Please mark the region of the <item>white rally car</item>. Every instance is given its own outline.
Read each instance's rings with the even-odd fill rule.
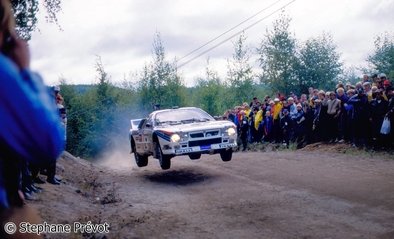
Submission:
[[[160,110],[152,112],[147,119],[142,119],[137,130],[132,132],[132,137],[130,138],[131,150],[135,156],[136,164],[140,167],[145,167],[148,163],[148,156],[153,155],[153,157],[159,160],[162,169],[169,169],[171,165],[171,158],[180,155],[189,155],[190,159],[199,159],[202,154],[211,154],[220,153],[222,161],[230,161],[232,157],[233,148],[237,146],[237,132],[236,127],[232,122],[223,120],[217,121],[210,115],[201,109],[193,107],[184,107],[184,108]]]

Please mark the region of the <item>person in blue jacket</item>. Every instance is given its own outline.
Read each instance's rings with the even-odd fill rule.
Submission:
[[[9,208],[23,206],[23,197],[20,191],[20,173],[21,165],[28,163],[43,165],[47,165],[53,163],[63,151],[64,147],[64,131],[60,124],[58,112],[52,98],[48,93],[47,89],[38,75],[31,72],[29,68],[30,63],[29,50],[26,42],[18,38],[15,29],[14,19],[10,4],[8,0],[0,0],[0,93],[0,207],[0,214]]]

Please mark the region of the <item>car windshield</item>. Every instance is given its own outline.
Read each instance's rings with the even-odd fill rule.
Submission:
[[[175,109],[177,110],[172,110],[160,112],[156,114],[155,121],[158,125],[169,124],[173,125],[174,124],[181,124],[197,122],[214,121],[214,118],[204,111],[199,109]]]

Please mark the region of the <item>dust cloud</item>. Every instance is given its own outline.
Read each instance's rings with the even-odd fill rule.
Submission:
[[[95,162],[102,167],[113,170],[121,172],[129,171],[130,173],[136,166],[134,160],[134,154],[130,154],[130,150],[126,147],[117,147],[112,149],[111,149],[104,153],[103,152],[102,156]]]

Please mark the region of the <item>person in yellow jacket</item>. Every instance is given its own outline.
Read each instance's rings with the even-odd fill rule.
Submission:
[[[257,131],[259,127],[259,126],[263,119],[263,110],[260,108],[257,112],[255,116],[254,126]]]
[[[278,98],[275,98],[274,101],[274,106],[271,110],[271,111],[274,121],[279,119],[279,116],[281,111],[283,107],[283,105]]]
[[[250,105],[249,107],[248,103],[244,102],[246,103],[243,103],[243,108],[245,115],[249,121],[250,114],[251,112]]]
[[[280,98],[275,98],[273,107],[271,109],[271,113],[273,117],[273,136],[276,143],[280,143],[281,142],[281,138],[280,119],[280,113],[283,107],[282,101],[281,103],[279,99]]]

